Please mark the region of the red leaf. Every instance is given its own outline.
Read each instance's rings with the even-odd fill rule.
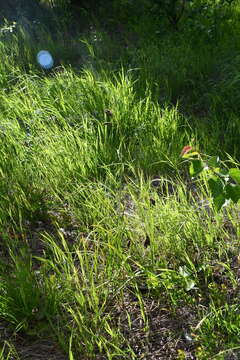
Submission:
[[[192,150],[192,146],[184,146],[184,148],[182,150],[180,155],[181,157],[186,154],[190,151]]]

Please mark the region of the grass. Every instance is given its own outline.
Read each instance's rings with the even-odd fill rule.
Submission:
[[[1,244],[0,277],[1,359],[43,359],[47,350],[50,359],[200,359],[237,359],[240,351],[239,344],[239,204],[232,204],[216,213],[208,188],[200,181],[188,177],[186,164],[180,157],[181,148],[189,144],[227,160],[229,166],[239,167],[238,34],[239,4],[235,3],[227,19],[217,25],[213,40],[209,35],[207,23],[202,32],[187,25],[177,32],[168,28],[160,36],[156,29],[163,29],[165,23],[144,14],[139,23],[133,18],[118,35],[104,27],[91,29],[79,34],[62,36],[57,29],[53,39],[45,25],[38,24],[39,40],[17,24],[11,31],[8,24],[0,34],[1,60],[0,67],[0,232]],[[36,53],[43,48],[51,50],[57,67],[47,73],[36,65]]]

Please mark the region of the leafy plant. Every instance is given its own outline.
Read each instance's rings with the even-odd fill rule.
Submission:
[[[205,174],[205,177],[212,196],[215,208],[219,211],[226,202],[231,200],[236,204],[240,199],[240,169],[236,168],[230,168],[229,170],[219,158],[218,156],[208,156],[197,151],[190,146],[185,146],[181,152],[181,156],[189,161],[190,161],[189,172],[191,178],[195,178],[201,174],[201,175]]]

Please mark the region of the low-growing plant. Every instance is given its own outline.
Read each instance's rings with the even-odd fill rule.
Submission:
[[[1,344],[0,347],[0,360],[18,360],[20,359],[15,348],[12,344],[7,341],[4,341],[2,346]]]
[[[181,152],[181,156],[189,161],[190,161],[189,172],[192,179],[195,179],[196,177],[201,175],[203,180],[206,182],[210,190],[213,200],[214,206],[218,212],[221,209],[223,205],[230,201],[237,203],[240,199],[240,168],[229,168],[223,163],[218,156],[210,156],[201,153],[192,147],[190,146],[185,146]]]

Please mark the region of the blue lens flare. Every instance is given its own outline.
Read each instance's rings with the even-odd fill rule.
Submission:
[[[37,61],[42,68],[46,69],[50,69],[52,68],[54,63],[52,55],[48,51],[44,50],[41,50],[37,55]]]

